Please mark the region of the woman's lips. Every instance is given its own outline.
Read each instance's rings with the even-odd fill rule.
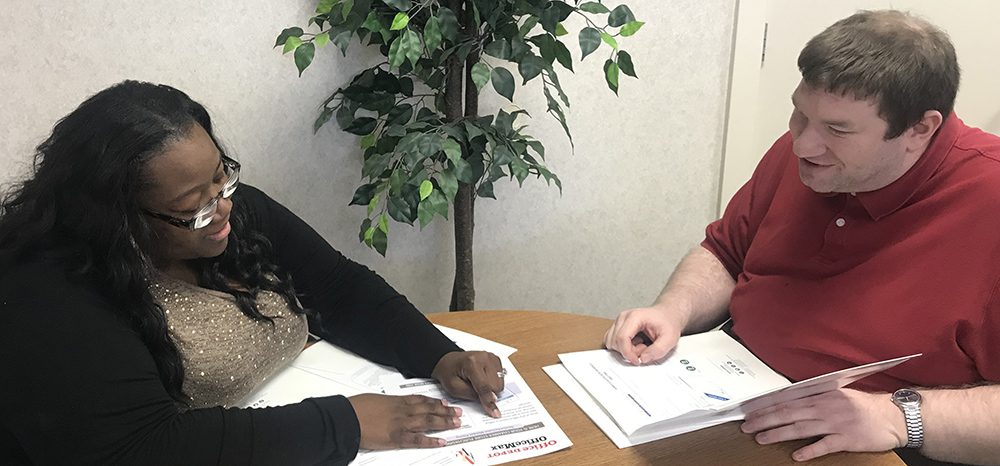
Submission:
[[[231,231],[231,227],[229,221],[227,221],[220,230],[216,233],[207,236],[207,238],[213,241],[220,241],[226,238]]]

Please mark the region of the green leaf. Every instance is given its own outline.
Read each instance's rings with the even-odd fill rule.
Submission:
[[[336,33],[331,40],[342,52],[346,57],[346,49],[348,48],[353,32],[351,29],[346,29]]]
[[[605,73],[606,81],[610,89],[617,94],[618,90],[619,78],[619,68],[617,64],[609,58],[605,63],[604,68]]]
[[[376,136],[374,132],[368,134],[364,136],[360,139],[360,145],[361,149],[366,149],[375,145]]]
[[[328,108],[324,108],[323,110],[317,118],[314,123],[314,133],[318,132],[321,127],[328,122],[333,114],[333,109]]]
[[[407,11],[412,8],[412,2],[409,0],[383,0],[384,3],[389,6],[394,8],[399,11]]]
[[[620,27],[630,22],[635,21],[635,17],[627,5],[621,4],[613,10],[611,12],[608,19],[608,25],[612,27]]]
[[[431,16],[427,21],[424,27],[424,41],[429,53],[432,53],[441,44],[442,38],[439,21],[436,16]]]
[[[378,228],[384,233],[389,234],[388,220],[388,216],[384,211],[380,216]]]
[[[403,42],[400,47],[405,49],[405,54],[408,59],[415,67],[422,53],[422,48],[420,36],[418,33],[408,28],[403,35]]]
[[[578,6],[579,9],[586,12],[596,14],[605,14],[610,12],[610,10],[602,4],[597,2],[586,2]]]
[[[327,14],[332,10],[333,5],[339,2],[339,0],[321,0],[317,6],[315,12],[320,15]]]
[[[421,182],[419,189],[420,199],[422,201],[430,195],[433,190],[433,183],[429,180],[425,180]]]
[[[526,83],[541,73],[545,66],[545,62],[541,58],[534,55],[526,55],[520,62],[518,66],[519,72],[523,79],[523,83]]]
[[[473,81],[479,91],[481,91],[490,79],[491,71],[486,63],[480,62],[473,65],[471,72]]]
[[[595,51],[599,46],[601,42],[601,32],[595,28],[588,27],[581,30],[579,34],[579,41],[582,53],[581,60],[582,60],[588,55]]]
[[[492,70],[491,77],[492,84],[495,90],[501,95],[505,97],[512,102],[515,85],[513,75],[506,69],[502,67],[497,67]]]
[[[533,140],[529,140],[525,143],[530,147],[543,159],[545,158],[545,150],[544,145],[539,141]]]
[[[539,18],[535,16],[528,15],[524,22],[519,29],[519,36],[525,36],[530,33],[533,28],[538,24]]]
[[[531,48],[523,38],[516,36],[510,40],[511,46],[510,61],[519,61],[522,57],[530,52]]]
[[[388,198],[387,209],[390,216],[395,220],[399,222],[411,224],[416,219],[416,214],[403,197],[399,196],[391,196]]]
[[[434,215],[439,214],[447,219],[448,211],[448,199],[438,190],[433,190],[425,199],[421,200],[418,206],[418,217],[420,221],[421,227],[425,226],[432,220]]]
[[[370,216],[377,206],[379,202],[378,190],[377,192],[376,190],[376,196],[372,198],[367,207],[367,214]]]
[[[368,230],[371,228],[372,220],[368,218],[362,221],[360,228],[359,235],[359,242],[365,243]]]
[[[291,28],[287,28],[282,31],[277,38],[274,47],[281,45],[285,45],[288,38],[292,37],[299,38],[304,32],[301,28],[297,27],[293,27]],[[283,53],[286,53],[290,50],[284,50]]]
[[[454,43],[458,37],[461,27],[455,14],[453,11],[446,7],[442,7],[437,11],[437,16],[440,21],[440,28],[442,36]]]
[[[631,57],[627,52],[623,51],[619,51],[617,57],[617,63],[622,73],[632,77],[637,77],[635,73],[633,63]]]
[[[291,36],[285,41],[282,53],[286,54],[296,49],[304,43],[299,37]]]
[[[409,122],[413,115],[413,106],[408,103],[401,103],[401,104],[392,108],[388,113],[386,121],[388,125],[405,125]]]
[[[299,76],[301,77],[302,73],[311,63],[313,59],[315,51],[315,46],[312,42],[301,44],[294,52],[294,60],[299,72]]]
[[[443,171],[438,174],[438,183],[442,191],[449,202],[453,201],[457,192],[459,185],[458,179],[452,171]]]
[[[357,188],[349,205],[368,205],[374,197],[377,189],[377,184],[373,183],[369,183],[360,186]]]
[[[322,48],[329,43],[330,39],[328,32],[324,32],[317,35],[314,39],[314,43],[317,47]]]
[[[356,0],[344,0],[342,7],[341,15],[344,20],[346,20],[354,6]]]
[[[429,157],[433,156],[442,150],[442,145],[444,138],[443,138],[436,134],[429,134],[417,141],[417,152],[424,157]]]
[[[637,32],[645,23],[640,21],[631,21],[623,26],[620,30],[620,34],[625,37],[631,36]]]
[[[493,186],[493,182],[484,180],[480,185],[477,190],[477,194],[479,197],[496,199],[494,192]]]
[[[562,66],[568,70],[573,71],[571,53],[567,47],[560,41],[555,41],[555,55],[556,59]]]
[[[390,46],[388,55],[390,68],[399,68],[406,59],[406,52],[401,45],[403,44],[405,35],[401,35],[394,39]]]
[[[509,42],[505,39],[498,39],[484,46],[483,52],[498,59],[507,60],[511,57],[511,47]]]
[[[397,80],[400,87],[400,92],[404,95],[408,97],[412,97],[413,95],[414,87],[412,79],[408,77],[404,77]]]
[[[614,49],[616,50],[618,49],[618,45],[616,39],[614,39],[614,37],[607,33],[603,32],[601,32],[601,39],[610,46]]]
[[[452,139],[448,138],[443,141],[442,146],[443,150],[446,154],[447,158],[453,162],[462,158],[462,152],[461,145],[456,141]]]
[[[362,239],[365,244],[370,247],[372,246],[372,241],[374,233],[376,228],[370,225],[365,231],[363,235]]]
[[[522,159],[514,158],[510,165],[512,175],[517,179],[519,185],[523,185],[523,182],[527,177],[529,173],[528,169],[528,165]]]
[[[556,26],[554,35],[558,37],[563,36],[568,34],[568,32],[565,28],[562,23],[558,23]]]
[[[398,12],[395,16],[391,24],[390,29],[391,31],[400,30],[405,28],[409,22],[410,18],[407,14],[403,12]]]
[[[361,25],[360,28],[366,29],[372,32],[378,32],[384,29],[384,27],[380,21],[379,17],[375,11],[370,11],[365,20]]]
[[[369,117],[362,117],[354,120],[345,128],[343,130],[352,134],[362,136],[373,132],[378,123],[376,119]]]
[[[460,158],[451,161],[451,164],[456,175],[459,180],[464,183],[470,184],[476,181],[474,172],[470,163],[464,159]]]
[[[379,253],[384,257],[385,257],[387,249],[387,234],[380,229],[376,229],[373,233],[371,240],[371,246]]]

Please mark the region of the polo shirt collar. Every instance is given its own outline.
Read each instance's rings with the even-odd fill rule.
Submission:
[[[964,124],[953,111],[935,135],[925,151],[911,168],[901,177],[887,186],[876,191],[857,193],[856,197],[872,219],[877,220],[890,214],[904,206],[921,186],[939,169],[956,140]]]

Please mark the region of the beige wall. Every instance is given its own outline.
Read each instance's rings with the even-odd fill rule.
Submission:
[[[636,36],[620,41],[633,56],[640,79],[624,78],[618,98],[608,91],[600,74],[605,48],[561,78],[573,104],[568,116],[577,143],[574,155],[556,122],[544,115],[544,98],[536,87],[518,91],[515,98],[536,118],[530,122],[533,133],[546,144],[549,164],[564,179],[564,194],[537,181],[497,185],[498,201],[482,200],[477,204],[476,265],[479,308],[547,309],[612,316],[622,308],[649,303],[683,253],[700,240],[705,224],[714,217],[718,191],[722,135],[735,3],[727,0],[629,1],[630,6],[646,25]],[[54,122],[91,94],[126,77],[167,83],[184,90],[209,108],[225,146],[245,163],[245,181],[259,186],[303,217],[345,254],[377,270],[427,313],[447,308],[452,278],[452,235],[450,225],[440,221],[423,230],[393,223],[387,259],[357,244],[357,227],[365,211],[346,205],[359,178],[360,164],[356,138],[331,127],[314,136],[310,128],[318,102],[362,65],[378,58],[356,45],[345,59],[328,48],[300,80],[289,58],[269,48],[282,27],[304,24],[315,2],[305,0],[247,1],[94,2],[6,0],[0,14],[0,123],[7,136],[0,141],[0,181],[8,182],[23,174],[34,145],[44,138]],[[490,90],[482,100],[485,111],[501,103]]]

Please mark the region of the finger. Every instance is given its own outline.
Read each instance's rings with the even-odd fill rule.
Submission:
[[[774,410],[767,408],[768,411],[760,410],[755,412],[753,416],[747,415],[745,422],[741,425],[741,430],[746,433],[754,433],[800,422],[816,420],[820,418],[816,415],[816,411],[811,405],[801,406],[788,406],[786,405]]]
[[[497,372],[491,374],[487,374],[482,371],[472,371],[469,375],[469,381],[486,413],[492,417],[496,418],[500,417],[500,412],[496,404],[497,397],[496,392],[491,385],[495,385],[499,384]]]
[[[797,422],[761,432],[757,433],[754,438],[757,443],[762,444],[771,444],[791,440],[796,440],[810,438],[831,433],[828,424],[821,421],[809,420]]]
[[[637,359],[642,363],[650,363],[658,361],[664,358],[676,345],[676,341],[662,336],[657,336],[649,346],[643,345],[644,347],[638,354]]]
[[[407,400],[408,408],[405,412],[406,415],[425,415],[427,414],[444,417],[457,417],[461,415],[461,408],[449,406],[446,401],[428,397],[421,395],[409,395]]]
[[[403,428],[410,432],[418,432],[439,431],[451,429],[461,426],[461,419],[457,416],[444,415],[437,413],[426,413],[422,414],[417,414],[406,417],[401,423]]]
[[[832,453],[845,451],[847,446],[842,435],[827,435],[818,441],[797,450],[792,454],[792,458],[796,461],[807,461],[813,459]]]
[[[608,348],[619,352],[626,361],[633,364],[640,364],[639,355],[632,344],[632,340],[639,332],[641,323],[638,319],[630,318],[631,314],[622,314],[616,322],[615,327],[615,332],[611,337],[611,343]]]
[[[444,446],[447,442],[444,439],[431,437],[418,433],[412,432],[398,431],[395,441],[402,448],[435,448]]]

